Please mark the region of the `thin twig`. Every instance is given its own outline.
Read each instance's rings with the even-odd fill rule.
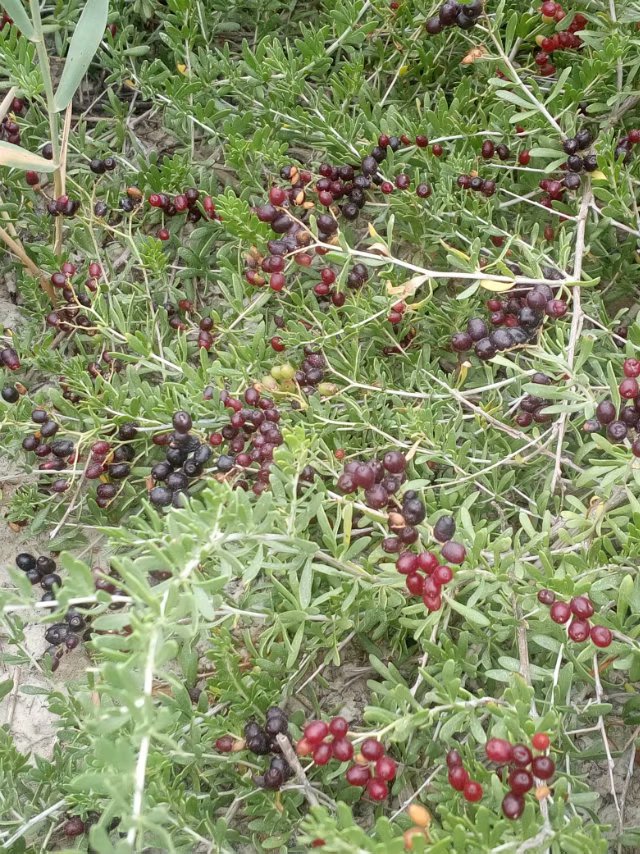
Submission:
[[[592,199],[592,192],[589,186],[584,193],[579,211],[574,258],[574,278],[579,281],[581,276],[585,249],[586,224]],[[582,309],[580,287],[576,284],[572,290],[572,300],[573,314],[566,360],[569,374],[573,373],[576,346],[583,326],[584,314]],[[569,417],[569,413],[565,410],[561,414],[558,422],[555,461],[551,484],[551,493],[555,491],[561,473],[562,449],[565,433]]]
[[[319,801],[310,783],[309,782],[296,754],[288,738],[283,734],[277,734],[276,739],[286,760],[293,770],[307,800],[310,806],[319,806]]]

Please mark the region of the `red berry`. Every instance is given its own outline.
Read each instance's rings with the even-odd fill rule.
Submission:
[[[537,750],[543,751],[549,748],[550,744],[550,740],[549,736],[545,733],[536,733],[532,738],[532,746]]]
[[[432,577],[437,584],[441,586],[445,585],[451,582],[453,578],[453,573],[450,567],[443,565],[439,565],[434,572]]]
[[[482,799],[483,791],[481,784],[476,781],[470,780],[464,785],[463,792],[464,799],[470,802],[477,802]]]
[[[389,792],[387,784],[382,780],[373,777],[367,784],[367,794],[375,801],[384,801],[388,796]]]
[[[337,738],[344,738],[347,734],[349,726],[345,718],[340,716],[337,716],[332,719],[329,724],[329,730],[330,734]]]
[[[590,632],[590,625],[587,620],[575,619],[569,624],[568,631],[568,635],[571,640],[577,643],[582,643],[588,639]]]
[[[385,181],[380,185],[381,192],[385,194],[389,194],[393,193],[394,188],[392,183]]]
[[[630,143],[635,144],[640,143],[640,129],[632,129],[628,135],[628,139]]]
[[[539,779],[546,780],[551,778],[555,772],[555,764],[553,760],[546,756],[538,756],[533,759],[532,766],[533,775]]]
[[[374,761],[380,758],[384,755],[384,748],[382,743],[372,738],[367,738],[362,744],[360,750],[361,753],[364,758],[370,761]]]
[[[234,742],[233,738],[229,736],[224,736],[216,740],[215,744],[216,748],[220,752],[227,753],[232,751]]]
[[[434,156],[438,157],[442,156],[443,152],[443,148],[441,144],[437,143],[433,145],[432,146],[431,150]]]
[[[270,339],[270,344],[273,350],[277,352],[282,352],[285,350],[285,346],[280,337],[275,336]]]
[[[33,171],[27,171],[25,174],[25,179],[26,183],[30,186],[35,186],[39,184],[39,176],[37,172]]]
[[[396,569],[400,574],[407,575],[413,574],[417,572],[419,560],[418,555],[411,552],[405,552],[400,555],[396,563]]]
[[[518,157],[518,161],[521,166],[526,166],[530,163],[531,157],[529,150],[524,150],[519,153]]]
[[[554,18],[556,11],[556,3],[551,0],[546,0],[541,7],[541,13],[546,17]]]
[[[530,749],[524,744],[514,744],[512,750],[512,763],[518,767],[527,767],[532,762],[532,754]]]
[[[623,399],[636,399],[640,394],[640,387],[636,379],[628,377],[621,382],[619,386],[619,390],[620,394]]]
[[[541,589],[537,595],[538,601],[542,604],[549,606],[553,604],[555,600],[555,594],[551,590],[545,589]]]
[[[333,745],[326,743],[319,743],[313,751],[313,760],[316,765],[322,766],[327,764],[331,759],[333,752]]]
[[[345,776],[348,783],[354,786],[366,786],[371,776],[370,771],[368,766],[352,765],[347,771]]]
[[[431,612],[439,611],[442,605],[441,595],[431,595],[424,592],[422,597],[425,607]]]
[[[607,628],[603,626],[593,626],[590,631],[590,638],[594,645],[600,648],[605,648],[611,645],[613,639],[612,632]]]
[[[508,778],[508,784],[514,794],[519,795],[525,794],[527,792],[533,787],[534,783],[532,774],[525,769],[519,768],[511,771]]]
[[[428,140],[427,136],[423,135],[416,135],[415,142],[416,146],[420,148],[424,148],[428,146]]]
[[[375,768],[375,773],[376,777],[387,782],[391,781],[395,778],[397,771],[397,765],[395,761],[389,757],[384,756],[376,761]]]
[[[634,358],[629,358],[624,361],[623,366],[623,370],[626,377],[635,378],[640,377],[640,361]]]
[[[469,773],[460,765],[450,768],[448,775],[448,780],[450,785],[457,791],[463,791],[465,786],[469,780]]]
[[[165,228],[161,228],[157,231],[156,235],[158,239],[162,241],[166,241],[170,239],[170,235],[169,231]]]
[[[352,743],[345,738],[335,738],[331,744],[333,755],[337,760],[343,762],[351,760],[354,754],[354,749]],[[319,746],[323,747],[324,745]]]
[[[560,601],[556,601],[551,605],[550,612],[550,616],[553,621],[559,624],[565,624],[569,619],[571,615],[571,610],[568,604]]]
[[[590,600],[585,596],[576,596],[571,599],[569,604],[572,614],[581,619],[587,619],[594,614],[594,607]]]
[[[324,268],[321,272],[321,278],[323,283],[329,285],[333,284],[335,282],[336,276],[335,272],[329,268]]]
[[[308,723],[304,728],[304,737],[310,744],[315,745],[320,744],[329,733],[329,727],[324,721],[315,720]]]
[[[486,743],[485,748],[486,755],[489,760],[498,764],[505,764],[511,761],[512,755],[512,746],[507,740],[496,738],[492,738]]]
[[[223,440],[223,437],[221,433],[212,433],[209,437],[209,443],[214,446],[218,446],[222,444]]]
[[[422,596],[424,591],[424,576],[417,573],[411,573],[405,577],[405,584],[408,591],[414,595]]]
[[[423,552],[418,555],[418,568],[428,574],[430,574],[434,572],[438,565],[438,559],[432,552]]]
[[[455,767],[462,766],[462,758],[460,754],[457,750],[453,749],[449,750],[446,756],[446,763],[449,769],[451,769]]]
[[[552,226],[548,225],[544,227],[543,233],[544,239],[550,242],[554,240],[555,236],[555,232]]]
[[[513,820],[518,819],[523,813],[525,806],[525,801],[522,795],[519,795],[509,792],[502,801],[502,811],[506,818]]]
[[[284,189],[277,187],[272,187],[269,192],[269,199],[271,203],[276,206],[281,206],[285,201],[287,197],[287,193]]]
[[[462,564],[466,556],[466,549],[462,544],[452,541],[448,541],[443,547],[441,551],[441,556],[452,563],[457,565]]]

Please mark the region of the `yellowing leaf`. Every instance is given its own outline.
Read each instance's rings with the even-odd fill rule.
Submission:
[[[390,257],[390,253],[385,243],[377,242],[368,247],[369,252],[376,252],[386,257]]]
[[[186,64],[181,63],[177,63],[176,67],[179,73],[184,74],[182,75],[186,74],[187,68]]]
[[[606,174],[604,173],[600,170],[596,170],[591,173],[591,176],[592,180],[606,180],[607,178]]]
[[[413,277],[406,282],[398,286],[394,286],[387,280],[386,287],[387,293],[391,296],[405,298],[414,294],[422,284],[428,280],[429,276],[424,274],[420,274]]]
[[[7,142],[0,142],[0,166],[49,173],[56,170],[57,164],[53,161],[45,159],[39,155],[33,154],[21,147]]]
[[[399,71],[399,76],[402,77],[406,75],[409,71],[410,70],[410,66],[406,65],[402,65]]]
[[[488,279],[484,279],[480,281],[480,286],[492,292],[501,293],[510,290],[515,284],[515,282],[504,281],[499,281]]]

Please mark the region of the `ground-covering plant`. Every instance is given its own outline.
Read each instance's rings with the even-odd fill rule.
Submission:
[[[572,852],[637,850],[640,840],[637,764],[640,664],[640,377],[639,276],[640,3],[611,0],[430,2],[351,0],[243,3],[130,0],[0,1],[2,278],[22,321],[2,327],[2,450],[23,474],[6,512],[14,543],[0,595],[4,698],[44,689],[57,738],[51,756],[25,755],[14,746],[10,726],[0,729],[0,842],[6,851],[127,851]],[[42,648],[31,649],[26,630],[42,625]],[[29,673],[47,676],[46,689],[29,686]],[[85,662],[65,677],[72,657]]]

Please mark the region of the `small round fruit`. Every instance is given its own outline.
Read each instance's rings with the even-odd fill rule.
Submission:
[[[512,763],[518,767],[526,767],[530,765],[532,760],[532,754],[530,748],[523,744],[519,743],[512,746]]]
[[[308,723],[304,728],[304,737],[307,742],[313,745],[320,744],[329,733],[329,727],[324,721],[315,720]]]
[[[449,769],[456,767],[462,766],[462,758],[459,752],[454,749],[448,751],[446,758],[446,764]]]
[[[436,540],[441,543],[445,543],[450,540],[455,535],[456,525],[454,518],[451,516],[442,516],[435,523],[433,531],[433,535]]]
[[[466,549],[462,544],[452,541],[448,541],[443,547],[441,551],[441,556],[445,558],[448,561],[456,565],[460,565],[464,562],[466,555]]]
[[[550,745],[550,740],[549,736],[545,733],[536,733],[532,738],[532,745],[536,750],[543,751],[548,749]]]
[[[550,616],[553,621],[559,624],[565,624],[570,618],[571,614],[571,610],[568,604],[560,601],[556,601],[551,605],[550,612]]]
[[[468,780],[463,789],[463,797],[469,802],[477,802],[481,800],[483,793],[483,787],[478,781]]]
[[[335,738],[331,744],[332,753],[334,758],[341,762],[349,761],[353,758],[354,752],[353,744],[345,738]]]
[[[463,791],[465,786],[469,780],[469,775],[467,771],[461,766],[455,766],[448,771],[448,783],[457,791]]]
[[[333,748],[332,744],[326,743],[320,743],[313,749],[313,760],[316,765],[322,766],[327,764],[331,759],[333,752]]]
[[[568,630],[568,635],[571,640],[577,643],[583,643],[589,638],[591,626],[587,620],[577,619],[573,619],[569,625]]]
[[[511,761],[512,755],[512,745],[506,740],[498,738],[492,738],[486,743],[485,748],[486,755],[489,760],[498,764],[505,764]]]
[[[555,594],[551,590],[547,589],[543,589],[538,592],[537,597],[539,602],[547,606],[551,606],[555,600]]]
[[[581,619],[587,619],[594,615],[594,607],[590,600],[585,596],[576,596],[571,599],[569,604],[572,614]]]
[[[384,801],[388,796],[389,792],[387,784],[382,779],[374,778],[369,780],[366,786],[369,797],[375,801]]]
[[[532,770],[535,777],[542,780],[549,780],[555,772],[555,763],[549,756],[538,756],[533,759],[532,766]]]
[[[504,798],[502,802],[502,810],[505,817],[511,820],[515,820],[522,816],[525,806],[524,796],[509,792]]]
[[[366,786],[371,777],[370,771],[368,766],[352,765],[347,771],[345,776],[348,783],[354,786]]]
[[[600,648],[607,648],[613,642],[613,636],[611,631],[607,628],[603,626],[592,626],[590,632],[590,638],[594,645]]]
[[[329,724],[329,733],[336,738],[343,738],[347,735],[349,727],[348,723],[344,717],[338,716],[332,719]]]
[[[411,804],[408,808],[407,812],[409,817],[418,828],[428,828],[431,823],[431,815],[425,807],[419,804]]]
[[[375,768],[375,776],[379,779],[389,782],[396,778],[395,777],[397,772],[397,765],[395,761],[389,757],[383,756],[376,761]]]
[[[525,769],[518,768],[511,771],[508,778],[508,783],[512,792],[517,795],[522,795],[531,790],[534,784],[533,777],[531,773]]]
[[[372,738],[366,738],[361,746],[360,751],[363,757],[369,761],[376,761],[384,755],[384,747],[382,743]]]

